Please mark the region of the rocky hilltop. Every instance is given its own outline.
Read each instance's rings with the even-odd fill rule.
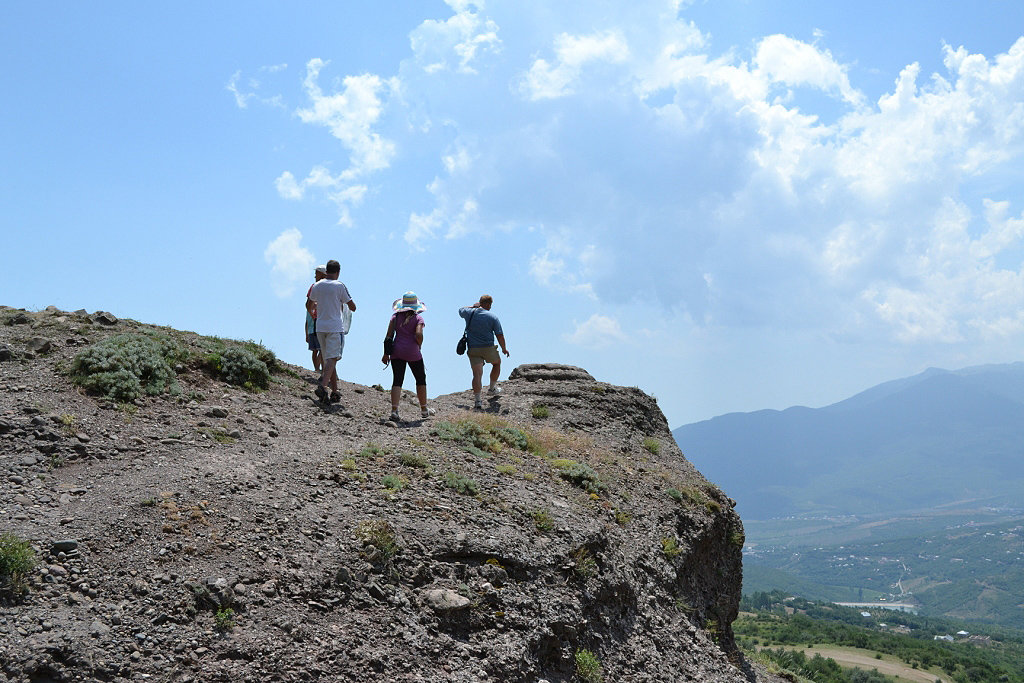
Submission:
[[[771,681],[742,660],[732,636],[741,586],[742,525],[729,498],[703,478],[680,453],[654,400],[641,391],[599,382],[582,369],[554,364],[517,367],[485,410],[473,412],[470,392],[437,397],[432,418],[388,423],[388,399],[381,389],[342,382],[342,402],[325,409],[314,403],[312,371],[280,363],[261,347],[118,319],[109,313],[17,310],[0,306],[0,512],[1,554],[31,548],[33,568],[0,576],[0,674],[12,681],[532,681]],[[167,361],[167,375],[142,377],[141,390],[114,395],[109,388],[129,376],[111,365],[107,383],[84,381],[78,356],[111,340],[147,340]],[[267,389],[227,371],[232,348],[235,360],[258,358],[269,375]],[[404,414],[418,413],[410,393]],[[121,363],[140,364],[138,350]]]

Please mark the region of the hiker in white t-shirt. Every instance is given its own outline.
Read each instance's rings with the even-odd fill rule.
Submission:
[[[315,393],[321,402],[338,403],[340,399],[336,366],[342,355],[345,338],[345,329],[342,312],[344,307],[353,312],[357,309],[345,284],[339,281],[340,265],[338,261],[331,259],[326,264],[326,278],[314,284],[310,290],[307,299],[307,310],[315,309],[317,313],[316,331],[321,350],[323,369],[320,381]]]

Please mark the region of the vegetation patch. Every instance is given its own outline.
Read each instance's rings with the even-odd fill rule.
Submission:
[[[413,454],[401,453],[399,457],[401,464],[411,467],[424,469],[428,467],[429,463],[426,457]]]
[[[398,476],[389,474],[382,477],[381,482],[384,489],[390,493],[394,493],[400,491],[406,487],[407,483],[404,479]]]
[[[121,402],[131,402],[143,395],[159,395],[166,392],[176,395],[181,393],[172,364],[180,361],[183,351],[168,337],[156,334],[127,333],[111,336],[88,347],[76,355],[72,361],[69,374],[73,383],[90,393],[103,396]]]
[[[576,671],[580,679],[586,683],[600,683],[604,680],[601,663],[597,656],[589,650],[581,649],[576,651],[575,655]]]
[[[356,540],[363,544],[363,549],[360,553],[364,558],[371,562],[377,559],[387,562],[397,553],[399,548],[395,531],[391,524],[384,520],[375,519],[361,521],[357,526],[354,533]]]
[[[661,546],[663,554],[670,559],[677,557],[684,551],[679,545],[676,539],[672,537],[663,537],[661,540]]]
[[[494,468],[500,473],[506,475],[514,475],[517,471],[516,466],[509,464],[499,464]]]
[[[539,419],[549,418],[550,413],[549,408],[543,404],[537,404],[532,407],[531,412],[533,417]]]
[[[214,352],[207,355],[204,360],[204,365],[208,371],[216,377],[231,384],[237,385],[250,390],[265,389],[269,386],[271,373],[267,363],[250,350],[242,347],[230,347],[218,352]],[[264,349],[272,358],[272,352]]]
[[[235,625],[235,613],[233,609],[229,607],[225,607],[217,610],[214,615],[215,627],[216,630],[222,632],[227,632],[232,630]]]
[[[554,521],[550,513],[544,510],[538,509],[530,513],[536,527],[540,532],[545,532],[553,530],[555,526]]]
[[[575,463],[568,466],[559,472],[559,476],[574,485],[592,494],[598,495],[607,490],[607,485],[601,481],[599,474],[586,464],[580,463]]]
[[[656,439],[650,437],[646,437],[643,441],[643,448],[652,454],[657,455],[660,450],[660,442]]]
[[[5,533],[0,536],[0,588],[16,597],[23,595],[27,590],[26,576],[35,568],[37,560],[29,541],[21,539],[10,533]]]
[[[477,495],[479,491],[479,486],[477,482],[459,473],[448,471],[443,478],[443,482],[445,486],[463,494],[473,496]]]
[[[573,565],[573,570],[575,574],[583,578],[589,578],[596,575],[598,567],[596,561],[593,556],[587,548],[583,546],[574,551],[571,557]]]

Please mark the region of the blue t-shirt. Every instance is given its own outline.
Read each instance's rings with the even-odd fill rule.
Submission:
[[[494,335],[504,335],[497,315],[481,307],[464,307],[459,310],[460,316],[469,321],[468,328],[468,348],[489,347],[495,344]]]

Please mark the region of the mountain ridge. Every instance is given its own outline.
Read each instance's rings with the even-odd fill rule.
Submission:
[[[931,368],[914,376],[883,383],[836,403],[817,409],[803,407],[728,414],[672,430],[682,450],[709,478],[730,491],[746,517],[758,519],[796,514],[823,513],[842,514],[907,510],[966,497],[1018,500],[1024,487],[1024,471],[1020,457],[1024,440],[1024,363],[978,366],[952,371]]]

